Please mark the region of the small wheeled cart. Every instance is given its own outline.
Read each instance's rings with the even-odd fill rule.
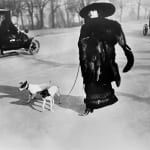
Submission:
[[[150,16],[149,19],[148,24],[144,24],[143,29],[143,35],[146,36],[147,35],[150,28]]]

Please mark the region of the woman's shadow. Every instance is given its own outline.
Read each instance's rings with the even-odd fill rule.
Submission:
[[[0,88],[0,99],[5,98],[13,99],[17,99],[17,101],[11,101],[10,104],[19,105],[24,105],[24,106],[32,108],[34,110],[41,112],[42,110],[42,101],[40,95],[37,95],[36,99],[32,100],[30,103],[27,103],[28,97],[28,92],[26,91],[19,91],[19,87],[8,86],[6,85],[1,85]],[[62,103],[59,103],[59,98],[57,97],[55,97],[55,104],[61,107],[66,109],[70,109],[78,113],[79,114],[83,112],[85,108],[83,101],[83,98],[79,96],[61,95],[60,98],[60,102]],[[48,109],[48,105],[46,108]]]

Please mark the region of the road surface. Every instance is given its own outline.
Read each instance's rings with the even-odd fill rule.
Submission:
[[[132,23],[123,24],[123,28],[126,35],[127,41],[134,53],[135,57],[135,64],[133,69],[129,72],[125,74],[121,72],[126,62],[126,59],[120,47],[117,44],[116,49],[117,58],[122,78],[121,85],[118,89],[113,83],[119,101],[115,104],[95,111],[94,113],[84,117],[79,116],[78,114],[84,111],[83,96],[82,80],[80,72],[75,86],[70,96],[67,95],[73,85],[78,68],[78,53],[77,42],[79,34],[79,28],[68,29],[68,31],[55,34],[45,35],[37,37],[41,45],[40,51],[37,55],[33,56],[28,55],[21,51],[18,51],[18,54],[10,53],[5,56],[0,58],[0,140],[0,149],[3,150],[83,150],[150,150],[150,71],[150,36],[143,37],[142,32],[142,23]],[[55,101],[54,112],[51,112],[46,109],[43,113],[41,109],[42,104],[39,100],[30,105],[25,105],[25,101],[27,100],[27,93],[18,91],[19,82],[27,80],[32,83],[43,83],[51,81],[60,87],[61,91],[61,104],[59,106],[57,96]]]

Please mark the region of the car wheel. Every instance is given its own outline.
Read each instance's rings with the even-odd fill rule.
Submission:
[[[4,51],[2,50],[0,50],[0,55],[4,55]]]
[[[146,36],[148,32],[148,25],[146,23],[143,27],[143,35]]]

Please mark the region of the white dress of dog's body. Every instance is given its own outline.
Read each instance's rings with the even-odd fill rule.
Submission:
[[[33,94],[36,94],[42,90],[41,86],[39,85],[33,84],[29,84],[28,90]]]
[[[43,98],[43,106],[42,107],[44,112],[45,105],[47,100],[48,101],[50,102],[50,111],[53,111],[53,108],[52,110],[54,103],[54,97],[55,95],[59,97],[59,104],[60,102],[60,94],[59,87],[55,86],[51,86],[48,90],[48,93],[49,95]]]
[[[32,99],[34,99],[37,94],[46,89],[50,88],[50,86],[51,80],[49,83],[41,84],[31,84],[27,82],[29,81],[24,81],[26,82],[20,82],[20,86],[19,89],[20,91],[27,90],[29,93],[29,97],[27,102],[29,103]]]

